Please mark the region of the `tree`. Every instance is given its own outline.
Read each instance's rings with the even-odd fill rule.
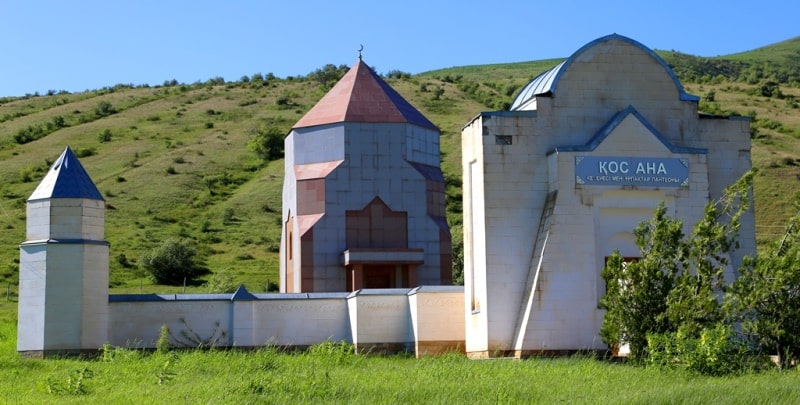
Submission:
[[[640,260],[626,263],[617,251],[612,254],[602,272],[607,290],[600,302],[600,307],[607,310],[601,328],[601,336],[608,345],[629,344],[632,358],[639,359],[645,358],[649,335],[680,332],[683,337],[696,338],[704,331],[715,326],[725,318],[719,301],[725,287],[723,271],[729,265],[728,254],[738,247],[737,242],[741,216],[750,209],[750,195],[754,171],[750,171],[724,191],[721,199],[707,203],[703,217],[695,226],[691,235],[685,236],[682,231],[683,222],[667,216],[664,204],[660,204],[651,220],[642,223],[633,231],[641,254]]]
[[[265,162],[282,158],[284,153],[284,131],[274,126],[267,126],[263,124],[252,130],[254,134],[247,144],[248,149],[252,151]]]
[[[667,298],[675,283],[675,277],[686,264],[686,251],[681,221],[666,216],[666,208],[663,203],[658,206],[652,219],[639,225],[634,231],[637,245],[641,252],[641,260],[626,262],[617,250],[610,256],[601,274],[606,284],[606,292],[600,302],[600,307],[607,310],[601,326],[601,336],[604,342],[612,346],[629,345],[632,358],[636,359],[642,357],[647,346],[647,334],[652,333],[663,333],[672,329],[667,316]]]
[[[772,250],[746,262],[732,286],[729,297],[735,319],[741,321],[743,331],[752,343],[765,352],[778,355],[781,367],[787,367],[800,358],[800,213],[790,220],[783,238]],[[800,195],[795,199],[800,203]]]
[[[140,263],[150,274],[155,283],[169,285],[181,285],[185,283],[191,284],[195,282],[198,277],[209,273],[208,269],[198,262],[196,250],[189,241],[174,239],[168,239],[159,246],[141,256]]]
[[[307,78],[318,83],[318,85],[326,91],[332,88],[344,75],[349,70],[348,66],[343,64],[338,66],[332,64],[328,64],[323,67],[315,70],[315,71],[308,74]]]

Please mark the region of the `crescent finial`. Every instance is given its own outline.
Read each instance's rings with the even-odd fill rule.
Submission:
[[[358,56],[360,61],[362,58],[362,52],[364,48],[363,44],[360,44],[360,49],[358,50],[359,54]]]

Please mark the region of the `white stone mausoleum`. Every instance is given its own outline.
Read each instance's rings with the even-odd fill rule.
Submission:
[[[686,93],[670,68],[656,53],[632,39],[614,34],[592,41],[524,87],[507,111],[481,112],[462,128],[465,286],[450,286],[450,234],[444,216],[444,181],[439,165],[438,129],[359,59],[357,65],[293,128],[287,139],[280,294],[254,294],[242,287],[233,294],[108,294],[109,244],[105,240],[103,198],[72,151],[67,147],[28,200],[26,241],[20,244],[18,352],[34,356],[95,351],[104,344],[153,349],[163,324],[179,336],[184,330],[223,347],[255,347],[272,344],[284,347],[304,347],[329,340],[352,342],[358,351],[407,351],[422,355],[457,349],[472,357],[513,356],[606,349],[598,334],[604,312],[597,307],[605,288],[600,274],[606,258],[616,249],[633,261],[639,254],[631,231],[664,201],[670,215],[682,218],[687,232],[703,214],[703,207],[750,168],[749,119],[698,114],[698,97]],[[731,255],[730,278],[745,254],[756,252],[753,211],[742,219],[739,250]],[[174,345],[190,344],[173,338]]]
[[[591,41],[561,63],[533,79],[517,96],[509,111],[482,112],[462,129],[464,221],[466,352],[474,356],[487,356],[500,352],[522,356],[534,353],[583,349],[604,349],[599,332],[604,311],[597,307],[606,287],[600,275],[606,259],[615,249],[630,260],[639,255],[632,231],[641,222],[651,218],[657,205],[664,201],[670,215],[683,219],[686,234],[704,214],[704,206],[751,168],[748,118],[698,115],[698,97],[685,92],[674,73],[656,53],[634,40],[614,34]],[[727,277],[740,265],[743,255],[756,252],[753,210],[742,218],[741,249],[734,253]]]

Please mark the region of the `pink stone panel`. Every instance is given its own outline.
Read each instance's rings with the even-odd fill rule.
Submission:
[[[314,242],[313,233],[313,229],[311,229],[301,236],[301,252],[300,256],[301,264],[301,287],[300,292],[313,292],[314,278],[313,248]]]
[[[325,178],[314,179],[298,181],[296,186],[297,200],[297,211],[298,215],[318,214],[325,212]]]
[[[392,211],[379,197],[375,197],[368,205],[361,210],[347,210],[346,215],[346,231],[348,248],[408,248],[408,220],[406,211]]]
[[[299,180],[318,179],[327,177],[331,172],[341,164],[344,160],[337,160],[326,162],[294,165],[295,178]]]

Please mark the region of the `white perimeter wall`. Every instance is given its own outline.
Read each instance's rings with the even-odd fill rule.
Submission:
[[[182,295],[130,295],[110,296],[108,343],[117,346],[143,348],[155,348],[162,325],[167,325],[171,333],[171,343],[176,346],[193,346],[194,342],[183,335],[189,335],[202,340],[216,340],[218,346],[249,347],[272,345],[287,347],[304,347],[327,341],[343,341],[365,347],[400,348],[415,352],[419,341],[436,342],[437,352],[442,352],[442,348],[456,350],[464,347],[463,287],[420,287],[414,289],[362,290],[352,293],[244,294]]]

